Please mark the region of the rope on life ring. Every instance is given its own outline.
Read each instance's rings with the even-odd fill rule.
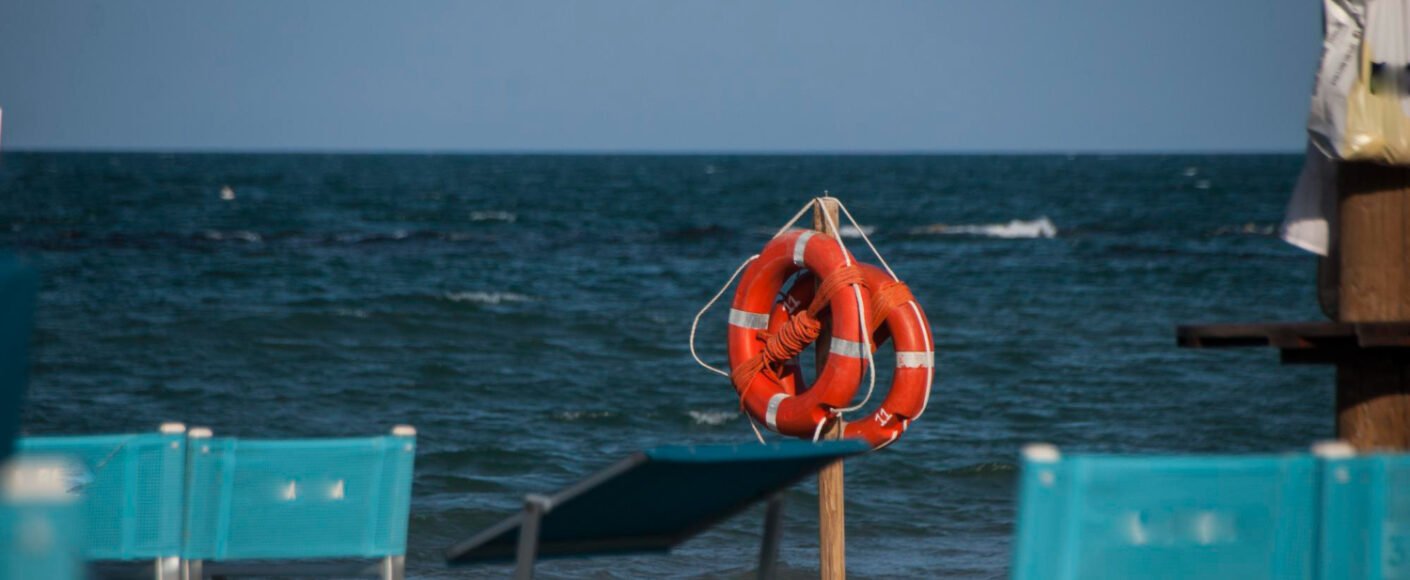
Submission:
[[[866,406],[875,388],[874,350],[887,339],[896,339],[897,365],[890,392],[880,406],[864,421],[847,423],[842,436],[863,438],[878,449],[892,443],[925,410],[933,378],[933,341],[922,309],[843,204],[837,204],[881,264],[881,268],[855,262],[840,238],[836,222],[826,217],[827,233],[789,229],[820,200],[814,198],[776,233],[761,253],[748,257],[695,317],[690,332],[690,353],[702,367],[731,379],[757,439],[765,442],[756,422],[782,434],[817,439],[826,422]],[[700,319],[738,278],[740,282],[729,317],[730,373],[710,365],[701,359],[693,344]],[[813,385],[803,385],[796,357],[820,336],[824,311],[831,316],[833,335],[825,365]],[[866,396],[856,405],[846,406],[854,397],[864,370],[871,372]],[[790,277],[796,281],[780,303],[773,300]],[[796,279],[811,276],[821,284],[799,284]]]
[[[870,350],[864,327],[865,308],[870,302],[863,284],[864,272],[828,235],[807,230],[795,230],[770,241],[740,279],[730,311],[728,335],[731,376],[743,410],[771,430],[796,437],[809,436],[838,409],[848,406],[860,383]],[[817,317],[825,308],[831,312],[832,335],[826,364],[813,385],[804,392],[784,388],[778,373],[782,364],[795,357],[818,338],[823,324]],[[773,332],[768,329],[769,314],[784,283],[800,271],[812,272],[822,281],[810,304]]]

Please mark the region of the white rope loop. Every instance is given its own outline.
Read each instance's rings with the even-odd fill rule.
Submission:
[[[839,208],[857,230],[859,234],[886,271],[894,281],[901,281],[868,237],[865,231],[840,201],[838,201]],[[923,334],[923,339],[930,352],[933,352],[933,344],[929,329],[921,313],[918,305],[912,301],[909,305],[918,322]],[[925,388],[926,396],[920,412],[913,419],[919,419],[928,405],[929,394],[933,385],[934,373],[934,365],[927,366],[927,376]]]
[[[870,240],[865,231],[845,207],[839,200],[838,205],[842,213],[846,216],[853,226],[858,232],[871,251],[894,281],[899,281],[898,277]]]
[[[730,278],[696,315],[692,324],[689,339],[689,348],[692,355],[699,365],[721,376],[730,377],[729,373],[719,369],[704,362],[698,354],[695,347],[695,340],[699,322],[705,314],[723,295],[747,266],[760,257],[756,254],[747,259],[738,267]]]
[[[873,394],[876,380],[876,374],[875,367],[866,318],[866,309],[862,298],[860,284],[852,284],[857,307],[863,353],[867,361],[869,380],[867,393],[861,402],[855,405],[832,411],[839,419],[843,419],[843,413],[853,412],[865,406]],[[848,267],[852,265],[850,254],[846,248],[837,225],[827,211],[821,211],[825,222],[826,226],[832,230],[835,239],[842,251]],[[835,198],[828,198],[836,201],[840,211],[847,212],[841,201]],[[814,202],[820,209],[824,209],[821,198],[815,198]],[[861,228],[853,221],[854,227]]]

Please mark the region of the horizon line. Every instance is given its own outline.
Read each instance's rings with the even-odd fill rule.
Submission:
[[[738,156],[826,156],[847,157],[888,156],[1092,156],[1227,155],[1249,156],[1266,155],[1300,155],[1303,149],[1156,149],[1134,148],[1117,150],[1107,149],[976,149],[972,150],[950,149],[865,149],[853,150],[831,149],[664,149],[660,150],[638,149],[426,149],[400,148],[375,149],[357,148],[267,148],[263,149],[221,148],[134,148],[0,147],[0,154],[120,154],[149,155],[359,155],[450,156]]]

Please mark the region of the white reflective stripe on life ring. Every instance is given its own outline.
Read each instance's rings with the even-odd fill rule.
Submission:
[[[934,362],[934,353],[927,351],[896,351],[896,368],[933,368]]]
[[[844,339],[837,337],[832,337],[829,349],[829,354],[836,354],[853,358],[864,358],[864,348],[861,343]]]
[[[765,420],[766,424],[770,430],[777,432],[778,428],[776,423],[777,417],[777,412],[780,405],[783,400],[790,396],[785,393],[777,393],[771,397],[768,403]]]
[[[732,308],[729,313],[729,324],[744,328],[759,330],[763,330],[768,327],[769,315],[744,311]]]
[[[808,241],[816,232],[809,230],[805,230],[799,236],[795,242],[793,250],[793,261],[796,266],[801,267],[805,267],[805,252]]]

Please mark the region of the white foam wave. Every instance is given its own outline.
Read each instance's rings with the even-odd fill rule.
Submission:
[[[443,295],[444,298],[453,302],[467,302],[485,304],[492,304],[527,302],[537,301],[534,297],[510,292],[495,292],[469,291],[467,292],[448,292]]]
[[[252,243],[259,243],[263,241],[262,236],[254,232],[241,230],[228,232],[223,232],[215,230],[209,230],[203,233],[206,239],[217,241],[232,240],[237,240]]]
[[[1216,229],[1212,234],[1216,236],[1227,235],[1243,235],[1268,236],[1276,234],[1278,226],[1270,224],[1256,224],[1251,222],[1238,226],[1223,226]]]
[[[864,234],[868,236],[872,235],[875,231],[875,226],[862,226],[859,228],[849,224],[847,225],[842,225],[839,230],[841,237],[846,238],[861,238]]]
[[[689,410],[688,414],[694,423],[698,425],[717,426],[725,423],[733,419],[737,416],[737,412],[731,411],[703,411]]]
[[[517,215],[511,212],[503,211],[475,211],[470,214],[471,221],[502,221],[508,223],[514,223],[517,219]]]
[[[562,411],[554,413],[554,417],[560,420],[567,421],[576,421],[586,419],[608,418],[616,414],[610,411],[588,411],[574,410],[572,411]]]
[[[1034,220],[1012,220],[1005,224],[956,225],[942,224],[934,224],[912,229],[911,234],[958,235],[973,235],[989,237],[1010,239],[1027,238],[1053,238],[1057,236],[1058,230],[1053,222],[1046,215]]]

